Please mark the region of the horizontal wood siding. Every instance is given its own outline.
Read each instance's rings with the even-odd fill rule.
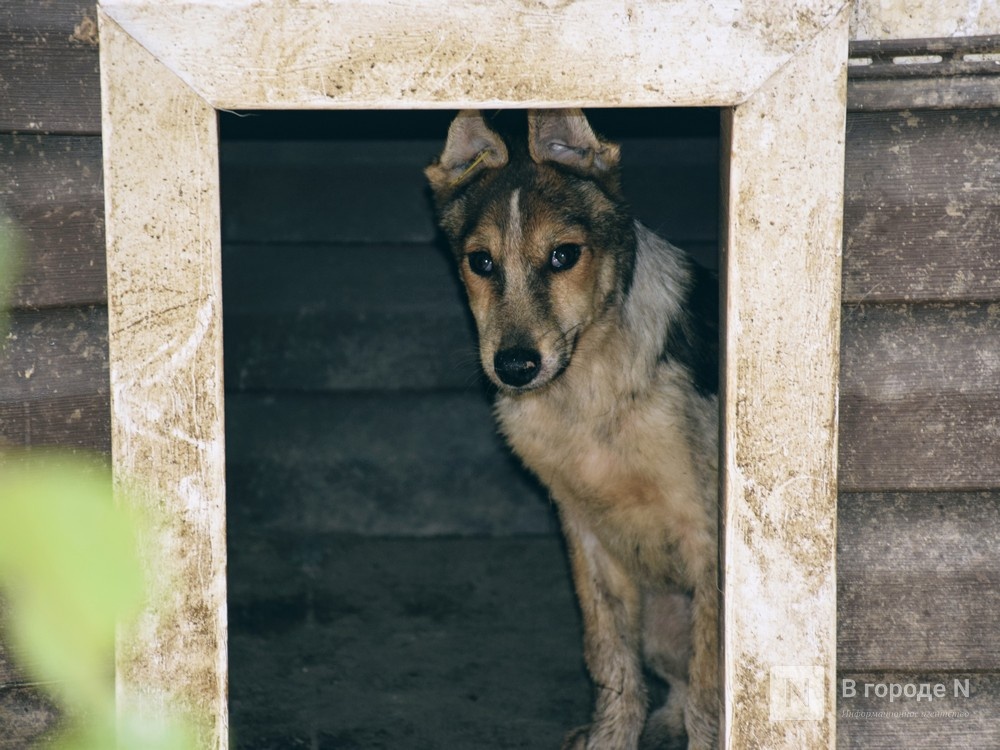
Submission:
[[[36,686],[17,682],[9,683],[0,680],[0,750],[22,750],[39,741],[58,724],[60,717],[58,711]],[[0,666],[6,657],[0,652]]]
[[[304,245],[276,244],[226,245],[223,258],[227,353],[226,382],[230,391],[320,391],[463,388],[478,382],[480,372],[472,321],[468,316],[452,258],[433,245],[340,244]]]
[[[853,113],[848,120],[845,184],[843,295],[845,302],[884,301],[1000,300],[1000,159],[1000,110],[990,110]]]
[[[107,335],[107,316],[104,308],[64,308],[48,311],[17,311],[7,317],[8,328],[2,350],[3,376],[0,380],[0,441],[17,445],[51,445],[105,451],[110,449]]]
[[[995,553],[1000,533],[1000,492],[974,493],[851,493],[841,495],[839,508],[838,571],[838,668],[846,672],[874,671],[899,672],[1000,672],[1000,651],[995,618],[1000,609],[1000,557]]]
[[[0,4],[0,222],[8,222],[19,235],[19,272],[9,296],[0,303],[16,308],[0,335],[0,447],[57,445],[69,449],[110,450],[106,296],[100,127],[100,105],[95,2],[84,0],[8,0]],[[38,686],[12,665],[14,655],[0,637],[0,750],[19,750],[33,745],[60,724],[60,714]]]
[[[230,524],[234,527],[296,530],[301,533],[334,532],[389,536],[552,534],[557,530],[548,496],[519,466],[494,429],[490,405],[480,389],[466,391],[345,393],[320,396],[312,394],[230,395],[227,402],[227,465]]]
[[[849,117],[846,182],[840,426],[840,486],[838,556],[838,666],[841,678],[856,681],[860,693],[850,698],[838,689],[838,747],[855,749],[1000,747],[1000,634],[994,626],[1000,614],[1000,574],[994,549],[1000,534],[1000,475],[996,459],[1000,451],[1000,231],[1000,110],[856,112]],[[890,701],[874,692],[876,685],[946,685],[946,699]],[[954,679],[970,679],[970,697],[953,694]]]
[[[895,490],[963,490],[997,488],[1000,481],[1000,437],[1000,303],[969,303],[846,305],[842,318],[840,479],[842,491]]]
[[[10,301],[16,307],[47,307],[106,304],[106,269],[104,257],[104,214],[100,139],[96,137],[0,134],[0,212],[5,213],[20,237],[21,270]]]
[[[95,2],[85,0],[6,0],[0,7],[0,132],[100,133],[100,96]]]
[[[444,142],[440,135],[422,140],[373,139],[354,136],[335,141],[294,140],[282,142],[239,140],[222,142],[221,155],[226,177],[222,194],[223,237],[229,243],[405,243],[434,244],[438,239],[423,169],[436,156]],[[677,243],[713,244],[717,239],[718,175],[717,141],[703,138],[675,138],[667,148],[662,139],[638,138],[623,141],[623,161],[627,193],[639,218]],[[714,253],[706,259],[715,262]]]
[[[259,748],[311,747],[330,748],[519,748],[542,750],[558,748],[567,728],[587,722],[591,692],[580,652],[580,624],[565,553],[558,537],[395,539],[269,531],[265,534],[249,530],[230,551],[230,624],[241,635],[230,643],[230,703],[236,729],[234,747]],[[281,698],[269,699],[277,688]]]

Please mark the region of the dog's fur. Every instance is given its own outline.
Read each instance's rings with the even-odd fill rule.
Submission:
[[[452,123],[442,155],[426,170],[442,228],[457,257],[478,331],[482,366],[497,388],[496,413],[501,431],[520,458],[549,489],[557,505],[568,546],[584,628],[585,658],[596,689],[592,723],[568,735],[566,749],[684,748],[716,748],[718,731],[717,434],[717,327],[713,323],[718,288],[679,251],[633,219],[621,194],[618,146],[598,139],[580,110],[529,111],[527,137],[501,135],[476,111],[464,111]],[[665,704],[647,716],[646,668],[670,686]]]

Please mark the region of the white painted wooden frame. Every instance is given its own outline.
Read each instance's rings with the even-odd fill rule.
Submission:
[[[152,602],[135,634],[119,639],[118,680],[121,712],[176,709],[201,715],[199,747],[222,748],[228,743],[225,512],[217,109],[355,109],[569,106],[719,106],[725,109],[725,351],[722,510],[724,748],[834,748],[835,730],[835,645],[836,417],[847,14],[846,0],[647,0],[535,0],[446,2],[442,0],[104,0],[100,12],[113,450],[116,475],[143,486],[142,497],[166,511],[149,544],[149,567],[173,592]]]

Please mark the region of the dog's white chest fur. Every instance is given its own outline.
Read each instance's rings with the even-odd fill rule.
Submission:
[[[516,453],[550,490],[565,520],[568,515],[590,528],[606,549],[636,576],[686,588],[693,583],[691,566],[702,557],[701,549],[684,549],[694,543],[699,547],[707,535],[714,534],[714,510],[704,482],[704,470],[715,471],[715,467],[698,467],[691,452],[691,429],[684,404],[676,401],[683,391],[667,388],[655,389],[625,403],[613,404],[608,411],[598,402],[577,399],[569,405],[559,392],[500,397],[496,407],[501,428]]]

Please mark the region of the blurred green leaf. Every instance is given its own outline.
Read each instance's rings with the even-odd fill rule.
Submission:
[[[133,507],[115,504],[110,472],[101,459],[37,452],[0,455],[0,589],[9,607],[4,637],[23,658],[23,667],[58,700],[71,718],[79,718],[46,745],[59,750],[105,750],[116,747],[150,750],[185,750],[193,744],[182,724],[162,715],[117,717],[115,712],[114,661],[116,628],[136,616],[144,601],[144,584],[137,545],[148,525]]]
[[[6,458],[0,462],[0,584],[4,588],[11,612],[8,630],[39,680],[67,686],[67,695],[61,697],[88,711],[108,683],[113,662],[115,623],[135,612],[142,601],[142,578],[136,562],[134,520],[114,505],[110,472],[94,462],[66,456],[28,455]]]
[[[7,328],[8,301],[10,300],[19,265],[20,256],[19,252],[20,244],[18,235],[11,220],[0,210],[0,352],[2,350]]]

